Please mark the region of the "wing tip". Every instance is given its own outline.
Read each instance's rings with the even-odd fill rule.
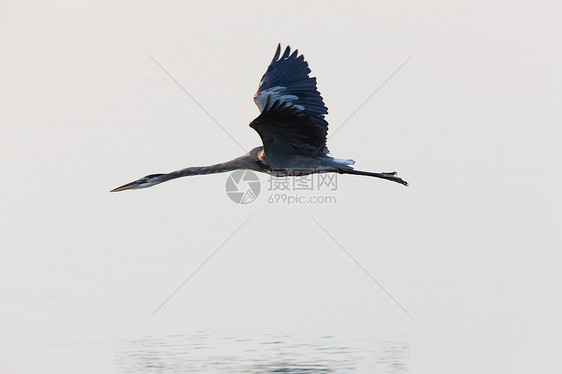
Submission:
[[[293,56],[294,54],[298,55],[298,49],[295,49],[293,53],[291,55],[291,49],[290,45],[287,45],[283,52],[282,56],[281,53],[281,42],[279,42],[276,51],[272,60],[272,62],[274,62],[286,59]]]
[[[290,54],[291,50],[291,48],[288,44],[287,47],[286,47],[284,52],[281,58],[282,60],[283,58],[283,60],[288,58]]]
[[[279,41],[276,51],[272,60],[272,63],[278,60],[278,59],[280,55],[281,49],[281,44]]]

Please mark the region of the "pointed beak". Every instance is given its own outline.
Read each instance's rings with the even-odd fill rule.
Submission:
[[[110,191],[111,192],[117,192],[135,188],[136,187],[140,184],[139,183],[138,181],[135,181],[116,188]]]

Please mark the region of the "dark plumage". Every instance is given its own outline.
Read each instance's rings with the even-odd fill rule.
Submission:
[[[201,167],[191,167],[164,174],[153,174],[112,190],[112,192],[149,187],[176,178],[187,176],[226,172],[239,169],[247,169],[277,175],[297,175],[332,172],[378,177],[407,185],[396,173],[376,173],[354,170],[352,166],[355,161],[335,159],[329,156],[326,141],[328,124],[324,117],[328,112],[316,85],[316,79],[309,76],[311,71],[303,55],[299,55],[297,50],[292,52],[288,45],[281,56],[281,45],[278,45],[274,57],[261,80],[253,99],[262,113],[249,124],[261,137],[263,146],[252,149],[248,154],[224,163]]]
[[[326,134],[328,130],[328,124],[324,118],[328,111],[319,92],[318,92],[315,78],[309,76],[311,71],[303,55],[298,56],[298,49],[291,54],[289,45],[280,58],[281,45],[279,43],[274,57],[262,78],[254,98],[254,100],[262,112],[264,108],[257,102],[266,101],[262,98],[268,96],[267,92],[277,87],[283,87],[281,95],[293,95],[298,98],[291,101],[293,105],[304,107],[302,112],[307,115],[323,129]]]

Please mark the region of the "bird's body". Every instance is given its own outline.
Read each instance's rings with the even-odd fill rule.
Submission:
[[[250,123],[250,127],[256,130],[262,139],[263,146],[254,148],[245,155],[224,163],[200,167],[190,167],[165,174],[152,174],[112,190],[112,192],[149,187],[170,180],[186,176],[219,173],[242,169],[266,173],[276,176],[292,176],[331,172],[335,173],[371,176],[385,179],[407,185],[395,172],[385,173],[373,173],[353,169],[354,160],[331,158],[326,143],[328,124],[324,117],[328,112],[321,96],[316,87],[316,79],[309,76],[310,70],[307,63],[296,49],[292,54],[289,46],[282,55],[280,44],[274,57],[262,79],[253,100],[262,113]]]

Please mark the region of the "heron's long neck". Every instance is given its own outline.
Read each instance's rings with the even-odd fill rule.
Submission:
[[[207,166],[197,167],[190,167],[171,172],[162,176],[161,182],[163,182],[178,178],[196,175],[202,175],[227,172],[242,169],[258,170],[257,165],[255,160],[247,155],[243,156],[227,162]]]

